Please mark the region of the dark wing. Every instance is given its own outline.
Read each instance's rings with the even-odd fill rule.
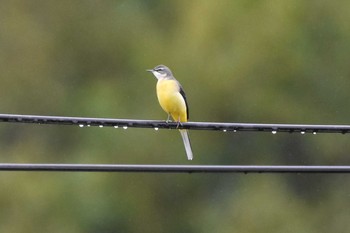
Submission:
[[[184,90],[180,84],[179,83],[180,89],[180,93],[184,99],[185,101],[186,107],[187,121],[189,118],[189,110],[187,101],[185,92],[184,91]]]

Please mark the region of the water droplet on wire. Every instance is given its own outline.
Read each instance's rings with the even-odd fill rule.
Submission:
[[[104,125],[99,125],[100,128],[104,127],[102,126]]]
[[[160,129],[157,127],[155,127],[154,130],[158,131]]]
[[[127,129],[129,127],[127,126],[123,126],[123,129]]]
[[[276,130],[272,130],[272,134],[276,134],[278,132]]]
[[[301,134],[304,135],[305,133],[305,131],[301,131]]]
[[[85,126],[83,124],[79,124],[79,128],[80,126],[81,128]]]
[[[314,130],[313,135],[316,135],[318,133],[315,131]]]
[[[226,128],[225,130],[224,128],[223,132],[227,132]]]
[[[116,126],[113,127],[116,128],[116,129],[120,127],[116,125]]]

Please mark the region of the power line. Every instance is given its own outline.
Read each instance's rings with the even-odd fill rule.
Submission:
[[[51,116],[27,115],[5,114],[0,114],[0,122],[38,124],[75,125],[82,127],[105,127],[124,128],[133,127],[137,128],[172,129],[214,130],[226,132],[248,131],[249,132],[270,132],[274,133],[281,132],[290,132],[288,133],[298,132],[303,134],[308,133],[340,133],[344,134],[350,132],[350,125],[317,125],[295,124],[268,124],[246,123],[229,123],[207,122],[192,122],[182,123],[179,125],[175,122],[166,123],[165,121],[125,119],[99,118],[75,117]],[[243,166],[238,165],[232,166],[210,165],[153,165],[119,164],[114,165],[104,164],[24,164],[2,163],[0,166],[0,171],[40,171],[63,172],[135,172],[168,173],[350,173],[350,166],[251,166],[247,165]]]
[[[0,122],[22,123],[37,124],[75,125],[82,127],[113,127],[117,128],[121,127],[124,128],[133,127],[137,128],[172,129],[210,130],[217,130],[225,132],[235,132],[239,131],[258,132],[273,132],[271,133],[283,132],[294,133],[294,132],[303,134],[307,133],[311,133],[315,134],[320,133],[340,133],[345,134],[350,132],[350,125],[319,125],[297,124],[270,124],[248,123],[229,123],[207,122],[190,122],[182,123],[179,125],[175,122],[166,123],[165,121],[147,120],[123,119],[101,118],[74,117],[52,116],[27,115],[5,114],[0,114]]]
[[[350,173],[350,166],[261,166],[239,165],[232,166],[222,165],[154,165],[124,164],[46,164],[26,164],[0,163],[0,171],[34,171],[38,172],[42,171],[51,172],[129,172],[152,173]]]

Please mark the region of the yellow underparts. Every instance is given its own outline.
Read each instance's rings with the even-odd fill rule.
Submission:
[[[180,89],[178,83],[174,80],[170,80],[162,79],[157,81],[157,94],[158,100],[163,110],[172,116],[173,120],[177,122],[187,122],[186,104],[184,99],[180,93]]]

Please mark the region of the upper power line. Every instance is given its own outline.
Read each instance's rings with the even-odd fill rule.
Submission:
[[[203,130],[217,130],[225,132],[249,131],[264,132],[273,132],[271,133],[284,132],[293,133],[295,132],[304,134],[307,133],[340,133],[344,134],[350,132],[350,125],[323,125],[301,124],[270,124],[248,123],[232,123],[210,122],[188,122],[179,124],[175,122],[166,123],[165,121],[149,120],[123,119],[101,118],[74,117],[54,116],[28,115],[6,114],[0,114],[0,122],[22,123],[39,124],[73,125],[76,125],[82,127],[89,127],[93,126],[102,127],[114,127],[116,128],[121,127],[126,128],[130,127],[141,128],[150,128],[159,129],[163,128],[170,129],[180,129]]]

